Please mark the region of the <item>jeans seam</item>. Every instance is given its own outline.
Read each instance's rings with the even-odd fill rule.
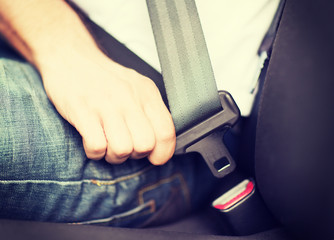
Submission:
[[[153,168],[155,166],[150,166],[148,167],[143,169],[135,173],[117,178],[112,180],[106,180],[90,179],[86,179],[74,181],[69,181],[49,180],[0,180],[0,184],[14,184],[27,183],[44,184],[48,184],[69,185],[78,185],[84,183],[93,184],[98,186],[109,185],[114,185],[120,182],[129,180],[133,178],[137,177]]]
[[[94,179],[90,180],[91,182],[92,183],[98,186],[114,185],[115,184],[124,181],[131,180],[129,179],[137,177],[139,176],[150,170],[155,167],[152,165],[149,166],[135,173],[128,175],[117,178],[113,180],[100,180]]]

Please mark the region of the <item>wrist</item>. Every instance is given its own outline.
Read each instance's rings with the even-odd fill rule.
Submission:
[[[68,69],[74,69],[79,68],[84,69],[85,65],[87,68],[87,64],[99,64],[97,65],[105,64],[106,60],[106,56],[99,50],[97,46],[93,45],[83,46],[77,45],[59,44],[58,47],[51,47],[51,46],[47,49],[40,49],[34,53],[34,61],[33,63],[42,75],[46,72],[53,71],[51,72],[58,71]]]

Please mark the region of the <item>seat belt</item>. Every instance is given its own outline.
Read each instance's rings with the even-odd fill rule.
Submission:
[[[194,0],[146,0],[159,58],[171,113],[175,125],[177,136],[175,154],[183,154],[189,152],[199,152],[207,163],[213,174],[217,177],[222,177],[235,170],[235,163],[223,142],[223,136],[227,129],[231,128],[236,122],[240,116],[240,112],[236,104],[230,94],[224,91],[218,92],[209,56],[199,18]]]

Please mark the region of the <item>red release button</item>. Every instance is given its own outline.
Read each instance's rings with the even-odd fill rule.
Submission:
[[[220,210],[225,210],[229,208],[242,200],[252,193],[254,189],[254,183],[249,180],[245,180],[224,194],[213,202],[213,207]]]

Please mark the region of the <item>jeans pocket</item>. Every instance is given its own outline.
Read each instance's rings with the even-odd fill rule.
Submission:
[[[120,227],[144,227],[164,224],[172,221],[188,213],[191,209],[189,191],[182,174],[176,173],[166,178],[160,179],[160,180],[147,185],[139,190],[137,193],[136,206],[135,206],[129,210],[122,211],[109,217],[90,220],[70,223],[71,224],[83,224]]]
[[[155,226],[164,224],[169,223],[178,219],[190,212],[191,208],[192,208],[191,204],[190,193],[187,185],[182,174],[180,173],[176,173],[169,177],[161,180],[154,184],[146,187],[142,189],[139,193],[139,201],[150,201],[154,200],[156,204],[154,213],[144,222],[139,226],[142,227]]]

